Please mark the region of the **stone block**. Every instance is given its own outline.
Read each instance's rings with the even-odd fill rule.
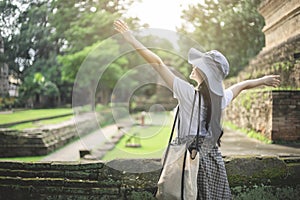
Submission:
[[[244,157],[240,157],[236,159],[232,158],[226,162],[226,168],[228,176],[229,181],[231,186],[234,186],[246,184],[254,185],[253,184],[261,183],[268,184],[272,177],[272,181],[277,183],[284,180],[283,179],[287,176],[288,172],[286,165],[283,161],[277,158],[273,157]]]
[[[93,130],[97,127],[90,124],[88,117],[78,120],[78,125],[88,126],[85,130],[86,132],[78,132],[72,119],[63,123],[55,125],[50,125],[47,127],[36,129],[27,129],[22,131],[6,129],[0,129],[0,156],[3,157],[31,156],[45,155],[61,147],[67,143],[71,140],[79,136],[90,132],[89,131]]]
[[[160,168],[160,160],[143,160],[138,159],[128,160],[123,159],[111,161],[107,163],[99,162],[84,163],[78,162],[59,162],[52,165],[48,163],[28,163],[0,162],[0,197],[3,197],[6,193],[11,193],[13,198],[22,199],[53,199],[95,199],[103,199],[118,199],[145,198],[149,200],[155,188],[159,175],[159,169],[153,171],[145,172],[154,166]],[[300,165],[299,158],[288,155],[283,155],[281,159],[277,157],[263,156],[252,156],[224,157],[225,164],[229,180],[231,186],[257,185],[262,184],[282,184],[286,185],[293,184],[300,184],[299,169]],[[111,167],[112,163],[123,167],[124,172]],[[30,172],[34,172],[32,177],[27,176]],[[131,172],[131,168],[135,169],[135,173]],[[32,169],[27,171],[23,169]]]

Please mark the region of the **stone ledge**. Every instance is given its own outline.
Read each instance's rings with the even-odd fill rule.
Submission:
[[[107,162],[42,162],[34,163],[10,162],[0,161],[0,198],[9,193],[17,199],[23,199],[20,197],[27,197],[31,199],[58,199],[97,199],[130,199],[131,196],[137,195],[151,197],[151,193],[155,190],[156,185],[159,175],[161,165],[160,160],[154,159],[124,159]],[[300,157],[290,157],[286,156],[282,158],[271,156],[233,156],[224,158],[229,181],[231,187],[248,185],[248,186],[261,184],[268,185],[300,185],[300,174],[298,173],[300,168]],[[113,167],[115,166],[119,166],[119,170]]]
[[[99,126],[89,119],[91,114],[87,113],[78,119],[76,119],[76,124],[74,119],[66,121],[60,124],[50,125],[43,127],[35,129],[26,129],[21,131],[9,129],[0,129],[0,157],[7,157],[30,156],[35,156],[46,155],[55,150],[63,146],[72,140],[81,136],[89,133],[94,130],[96,130]],[[77,128],[78,124],[83,130],[81,131]]]

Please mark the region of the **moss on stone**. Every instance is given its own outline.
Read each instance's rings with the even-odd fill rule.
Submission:
[[[139,192],[133,191],[128,197],[128,199],[133,200],[142,200],[140,199],[147,200],[154,200],[157,198],[153,197],[153,194],[149,192],[145,191],[137,191]]]
[[[230,162],[230,160],[226,162],[226,168],[228,176],[228,180],[231,186],[246,185],[252,185],[256,183],[271,183],[269,182],[276,183],[282,181],[282,179],[288,175],[288,169],[285,163],[281,160],[275,157],[257,157],[241,156],[239,157],[234,157]]]

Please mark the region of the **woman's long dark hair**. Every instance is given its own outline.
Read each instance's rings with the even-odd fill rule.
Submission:
[[[207,109],[205,123],[206,121],[205,127],[208,132],[209,126],[209,122],[211,121],[212,109],[212,103],[209,89],[207,83],[207,81],[205,80],[199,85],[198,89],[200,92],[202,96],[204,101],[204,105]],[[221,138],[223,134],[223,131],[222,131],[217,141],[218,146],[220,147],[221,145]]]
[[[211,109],[212,104],[211,101],[210,92],[207,84],[206,81],[204,81],[200,84],[199,89],[199,90],[202,96],[204,101],[204,105],[207,109],[206,118],[206,123],[205,127],[208,132],[209,127],[209,123],[211,118],[211,113],[212,107]]]

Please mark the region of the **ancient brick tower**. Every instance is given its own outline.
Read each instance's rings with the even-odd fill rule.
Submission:
[[[300,141],[300,4],[299,0],[262,0],[258,10],[265,19],[265,26],[262,31],[265,33],[265,46],[261,51],[238,76],[235,82],[251,78],[261,77],[266,74],[279,74],[281,79],[281,84],[279,89],[272,91],[272,88],[265,90],[248,91],[238,97],[230,106],[226,111],[226,121],[229,121],[240,127],[257,131],[269,139],[276,141]],[[228,85],[233,84],[228,81]]]

